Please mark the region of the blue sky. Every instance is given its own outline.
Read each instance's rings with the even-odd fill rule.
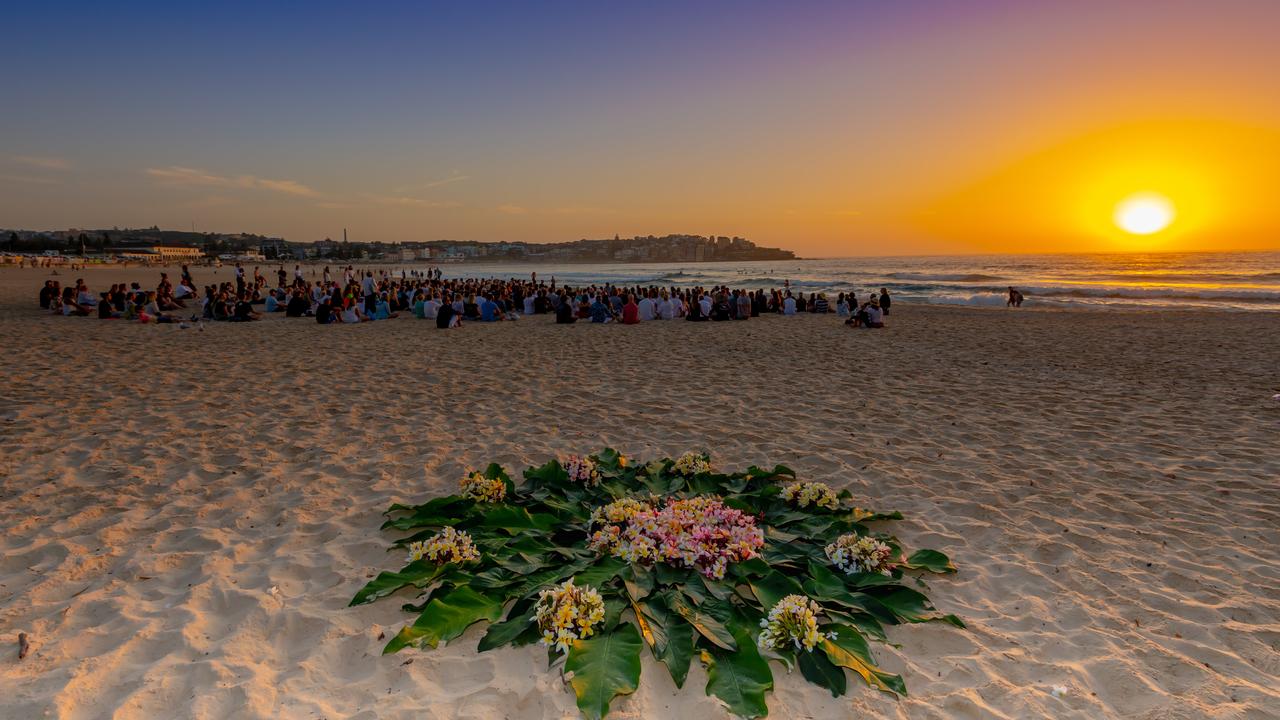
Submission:
[[[734,233],[792,247],[860,247],[872,238],[893,238],[908,250],[946,247],[948,239],[929,236],[892,215],[1002,162],[1101,124],[1210,109],[1230,119],[1273,125],[1279,114],[1274,70],[1280,63],[1268,32],[1280,19],[1275,3],[1131,3],[1120,9],[1108,3],[499,3],[232,3],[31,3],[6,11],[12,43],[0,71],[6,110],[0,118],[0,225],[34,227],[150,225],[267,232],[305,241],[339,233],[345,225],[365,239],[404,240],[441,238],[556,240],[619,234],[679,232]]]

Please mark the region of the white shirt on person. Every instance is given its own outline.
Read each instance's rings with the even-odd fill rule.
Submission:
[[[712,300],[704,294],[699,301],[701,313],[703,317],[709,317],[712,309]]]
[[[638,302],[639,319],[642,321],[651,321],[656,319],[655,310],[655,302],[650,298],[646,297]]]
[[[659,301],[658,310],[659,316],[663,319],[669,320],[676,318],[676,300],[669,299]]]
[[[533,295],[526,295],[523,299],[524,315],[533,315],[535,310],[535,299]]]
[[[783,303],[784,315],[796,315],[796,303],[795,299],[791,297],[786,297]]]
[[[882,310],[879,306],[868,305],[865,310],[866,316],[866,322],[869,324],[880,324],[883,319]]]
[[[437,317],[439,308],[443,304],[438,300],[432,299],[424,302],[424,317],[428,319],[433,319]]]

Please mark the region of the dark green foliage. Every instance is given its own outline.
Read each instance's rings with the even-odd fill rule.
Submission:
[[[541,636],[534,619],[538,592],[572,577],[576,585],[596,588],[605,601],[605,620],[590,637],[574,642],[563,665],[584,717],[603,717],[617,697],[637,690],[644,646],[681,688],[693,659],[698,656],[708,671],[706,692],[719,698],[733,714],[744,717],[767,716],[766,698],[774,683],[769,659],[799,667],[801,676],[838,696],[847,692],[847,669],[881,691],[906,695],[904,679],[877,668],[867,640],[885,641],[884,626],[939,620],[963,627],[958,617],[935,612],[914,574],[956,572],[948,556],[934,550],[918,550],[907,557],[894,537],[873,531],[867,524],[901,518],[899,513],[876,513],[856,506],[848,492],[841,492],[839,509],[797,509],[780,498],[781,490],[796,474],[785,466],[734,473],[680,474],[669,457],[639,465],[608,449],[594,456],[599,482],[591,487],[573,482],[559,460],[526,469],[518,487],[496,463],[484,470],[485,477],[501,480],[508,490],[504,502],[485,505],[457,495],[432,499],[420,505],[392,505],[383,528],[407,534],[394,545],[402,552],[410,542],[427,540],[449,527],[469,533],[480,553],[480,560],[462,565],[437,565],[425,558],[409,563],[397,572],[382,572],[357,593],[350,604],[364,604],[413,587],[417,602],[403,606],[420,615],[390,640],[384,654],[410,647],[433,647],[457,637],[475,622],[491,623],[479,644],[479,651],[537,642]],[[759,556],[730,565],[723,579],[711,579],[691,569],[664,564],[636,565],[590,549],[592,511],[620,498],[679,498],[715,494],[727,505],[753,515],[766,540]],[[824,639],[812,650],[761,651],[757,646],[761,620],[782,597],[803,594],[821,605]],[[888,574],[844,574],[826,560],[825,545],[848,533],[876,536],[892,548],[896,565]]]

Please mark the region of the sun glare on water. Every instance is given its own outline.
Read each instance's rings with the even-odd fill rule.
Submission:
[[[1130,196],[1116,206],[1113,217],[1115,224],[1124,231],[1134,235],[1149,235],[1159,232],[1169,226],[1175,218],[1175,208],[1167,198],[1155,193],[1141,193]]]

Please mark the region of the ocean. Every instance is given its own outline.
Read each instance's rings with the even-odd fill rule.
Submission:
[[[1025,295],[1024,306],[1105,308],[1180,307],[1280,311],[1280,252],[1235,252],[1229,253],[1075,254],[845,258],[757,262],[618,264],[485,263],[446,264],[441,267],[447,277],[527,277],[535,271],[539,278],[575,285],[610,283],[622,285],[701,286],[727,285],[734,288],[773,288],[788,282],[794,292],[856,293],[860,298],[884,286],[900,301],[954,305],[1003,306],[1010,285]]]

